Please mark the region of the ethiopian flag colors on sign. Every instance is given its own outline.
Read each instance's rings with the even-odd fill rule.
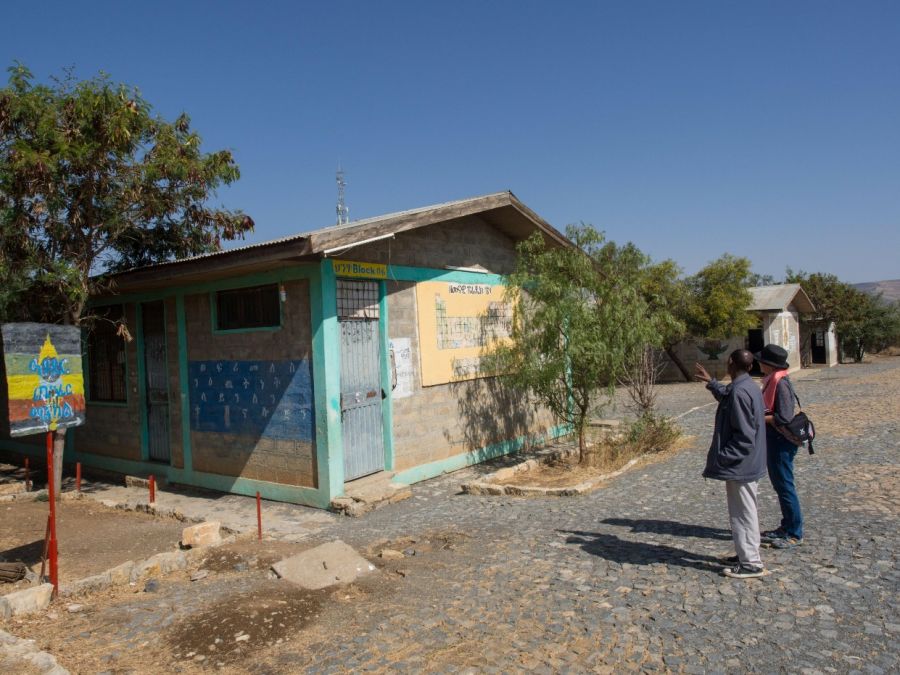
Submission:
[[[85,397],[82,367],[80,331],[78,327],[31,323],[11,323],[0,326],[3,350],[3,402],[5,406],[7,430],[10,436],[21,436],[40,433],[83,424],[85,417]]]

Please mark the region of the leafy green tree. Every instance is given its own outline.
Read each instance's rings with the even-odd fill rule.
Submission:
[[[853,304],[853,312],[844,318],[841,325],[841,344],[845,354],[848,354],[857,363],[861,362],[867,352],[878,352],[897,343],[900,338],[900,307],[895,303],[888,303],[879,295],[872,295],[853,288],[851,296]]]
[[[575,247],[548,246],[539,233],[519,244],[517,269],[509,278],[510,295],[515,307],[511,342],[495,348],[485,361],[515,387],[529,392],[563,421],[573,426],[578,438],[581,462],[586,462],[585,428],[589,413],[599,407],[603,397],[609,402],[619,376],[644,345],[658,343],[662,324],[669,319],[648,311],[641,289],[643,268],[647,263],[646,257],[633,245],[617,246],[591,227],[583,224],[567,227],[567,235]]]
[[[0,90],[0,283],[0,320],[32,320],[79,324],[85,316],[87,298],[110,283],[97,274],[217,250],[223,240],[239,239],[254,226],[252,220],[242,213],[208,206],[217,188],[239,179],[239,170],[230,151],[202,152],[200,139],[184,113],[171,123],[159,117],[135,87],[114,83],[105,75],[78,82],[70,75],[39,85],[25,65],[10,66],[8,86]]]
[[[675,349],[678,343],[691,338],[702,338],[716,340],[724,340],[743,333],[754,325],[755,319],[747,310],[752,299],[748,288],[751,279],[749,259],[724,254],[690,277],[682,278],[678,267],[671,261],[661,262],[654,274],[653,286],[658,295],[672,311],[677,321],[670,324],[663,343],[666,353],[682,374],[686,381],[692,381],[692,374],[679,357]]]

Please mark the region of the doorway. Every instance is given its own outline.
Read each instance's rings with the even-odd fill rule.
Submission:
[[[747,337],[747,349],[754,354],[762,350],[765,344],[764,341],[763,329],[759,328],[754,329],[749,329]],[[754,361],[753,367],[749,374],[755,376],[761,376],[762,372],[758,362]]]
[[[145,374],[144,393],[148,451],[149,460],[166,463],[170,463],[169,428],[169,406],[167,361],[164,306],[162,301],[142,303],[142,336],[144,355],[144,370]]]
[[[340,331],[341,385],[340,400],[345,482],[384,470],[384,448],[382,406],[384,395],[381,385],[381,339],[379,325],[380,312],[378,282],[337,279],[337,312]]]
[[[826,334],[824,330],[815,330],[812,336],[811,355],[812,363],[817,364],[827,364],[826,343]]]

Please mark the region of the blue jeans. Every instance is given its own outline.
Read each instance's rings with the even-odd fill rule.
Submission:
[[[790,537],[799,539],[803,539],[803,521],[799,499],[796,492],[794,481],[793,462],[798,448],[772,429],[767,429],[767,464],[769,478],[778,498],[782,514],[780,529]]]

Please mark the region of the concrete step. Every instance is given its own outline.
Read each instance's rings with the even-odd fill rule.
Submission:
[[[393,481],[394,472],[381,472],[345,483],[344,495],[331,500],[331,510],[350,516],[359,516],[388,504],[394,503],[411,497],[412,493],[409,485]]]

